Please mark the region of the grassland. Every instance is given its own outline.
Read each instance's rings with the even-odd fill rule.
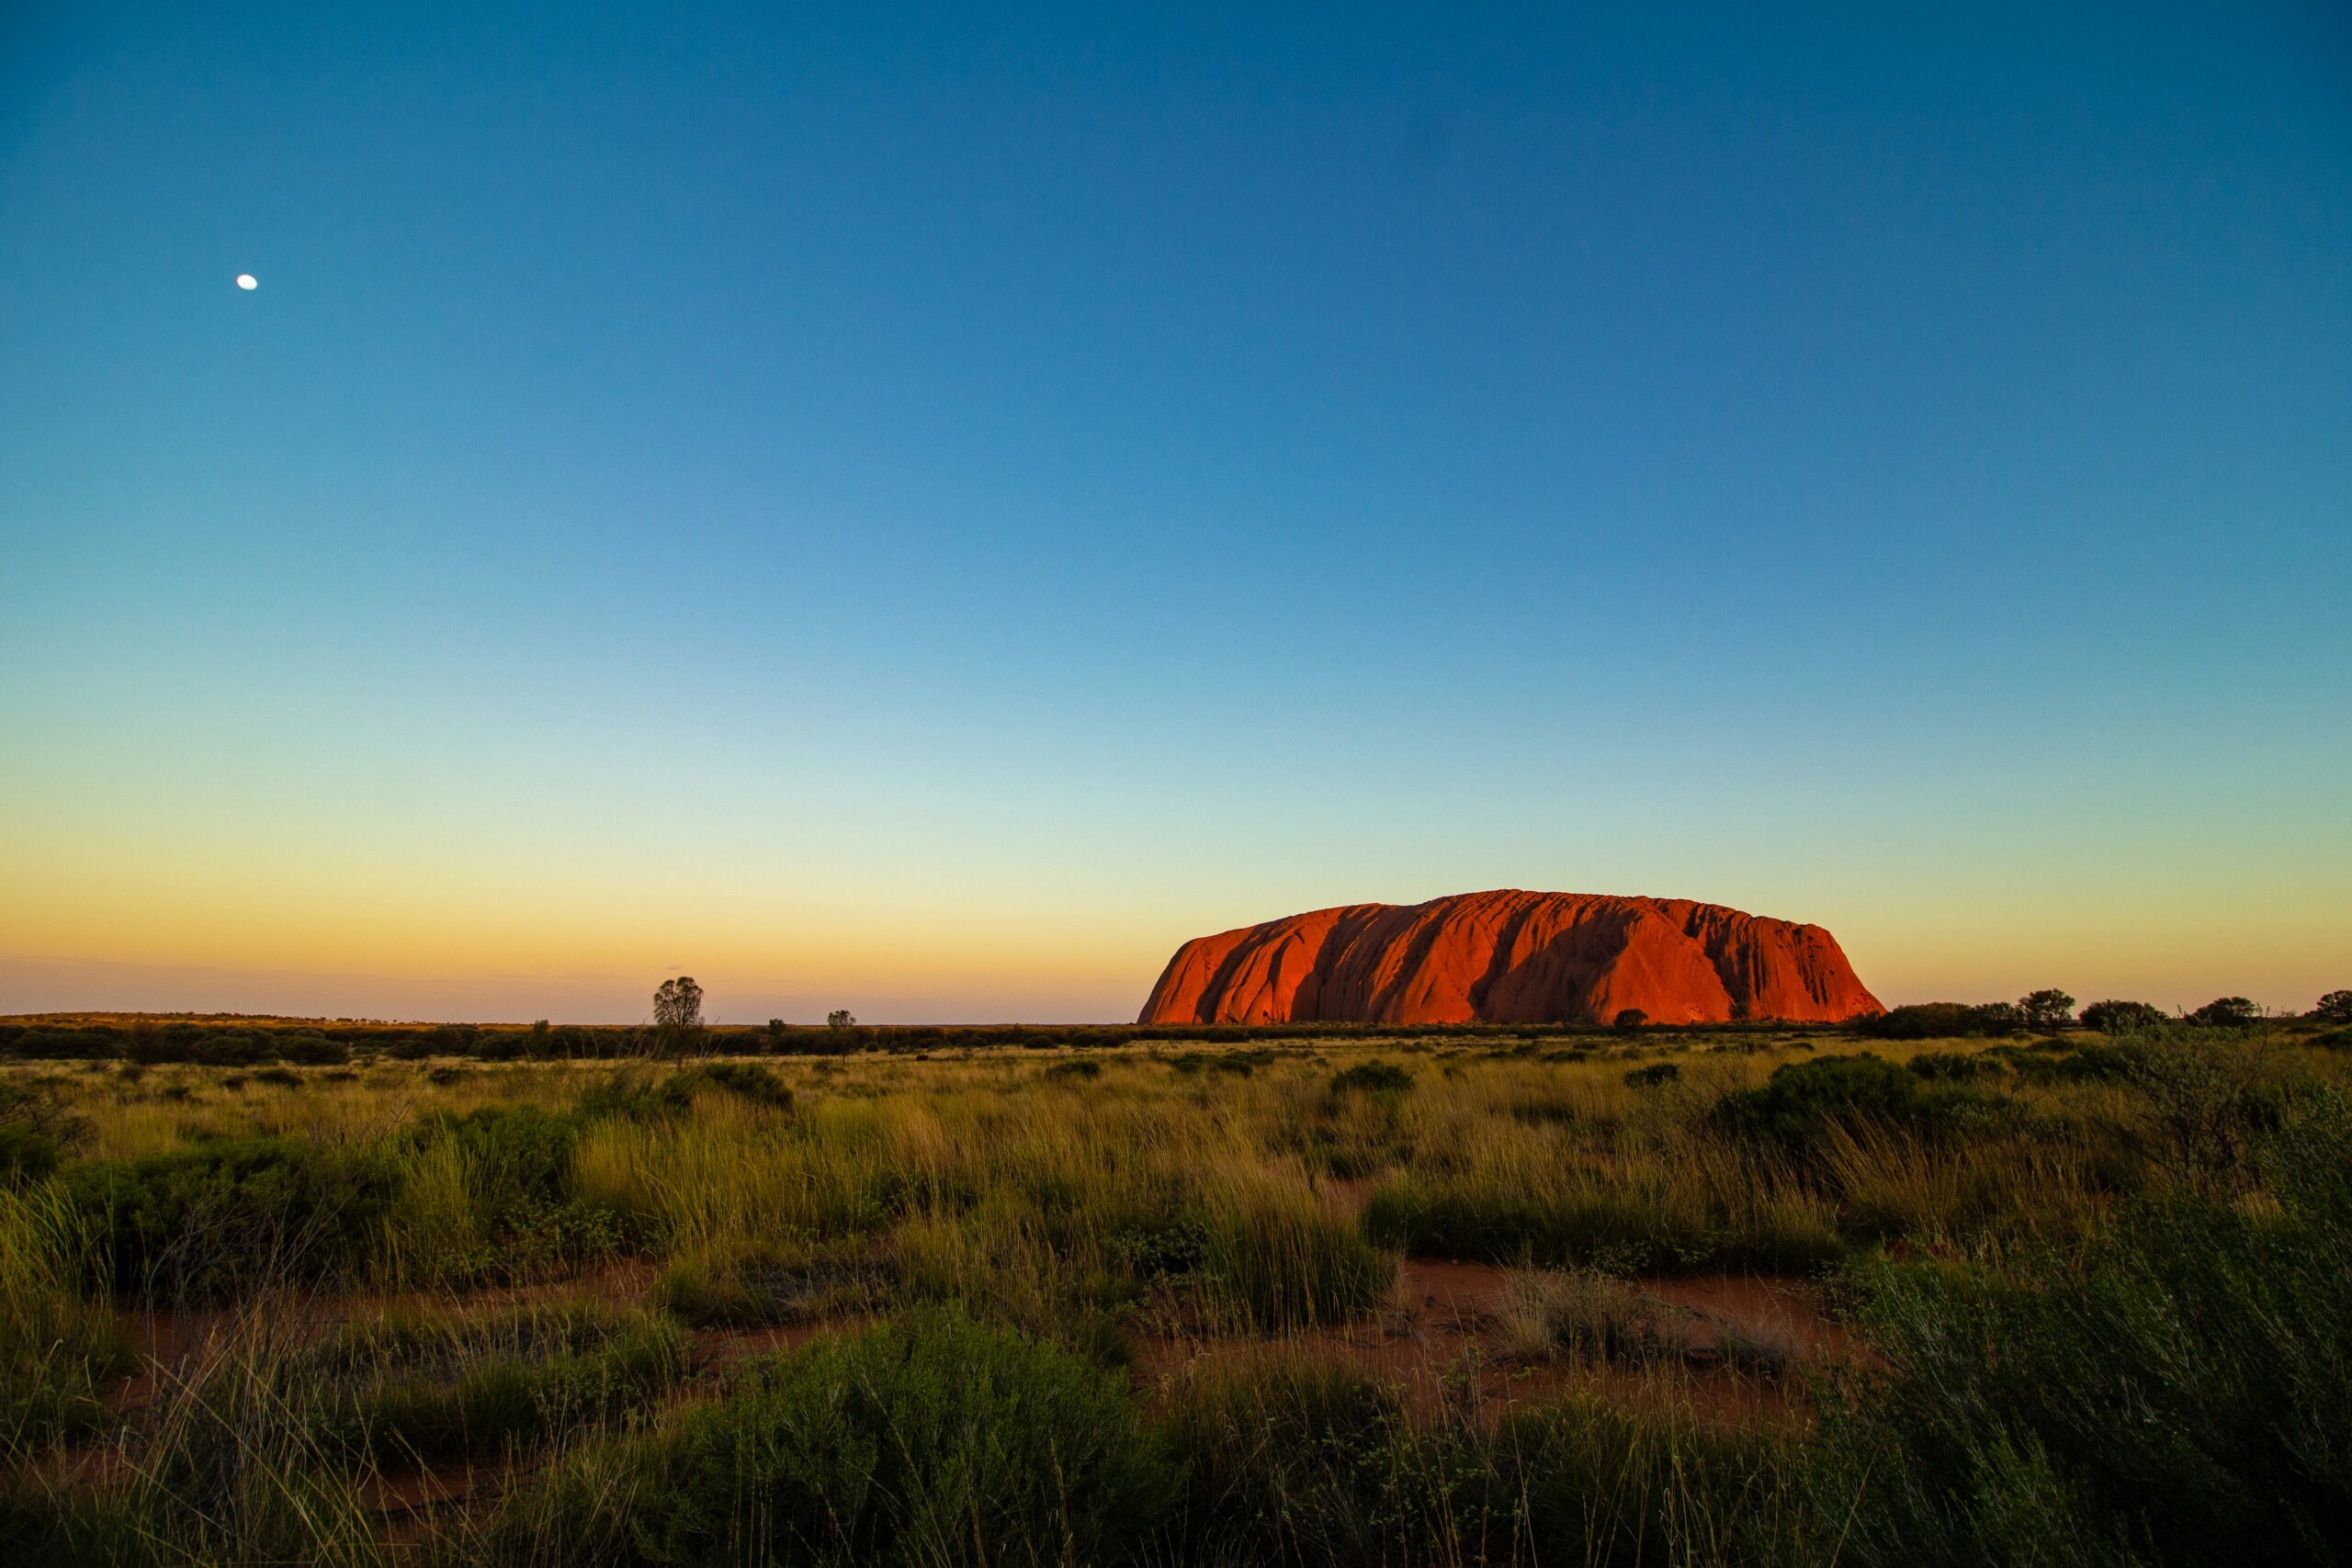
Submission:
[[[1867,1042],[1832,1032],[1166,1041],[645,1062],[450,1058],[363,1039],[296,1063],[14,1062],[0,1077],[0,1561],[179,1563],[2335,1562],[2352,1533],[2352,1059],[2317,1032],[2171,1028],[2119,1039]]]

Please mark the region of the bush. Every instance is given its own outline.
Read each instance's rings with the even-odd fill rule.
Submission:
[[[2094,1082],[2118,1082],[2130,1077],[2138,1047],[2129,1043],[2118,1045],[2089,1043],[2071,1051],[2018,1050],[2014,1047],[1996,1047],[1989,1055],[1998,1055],[2026,1078],[2038,1081]]]
[[[1891,1370],[1830,1404],[1807,1479],[1822,1553],[1841,1543],[1851,1558],[1955,1565],[1993,1562],[2335,1563],[2352,1522],[2352,1316],[2342,1310],[2343,1281],[2352,1275],[2352,1107],[2333,1095],[2310,1117],[2266,1136],[2260,1156],[2278,1206],[2272,1213],[2194,1199],[2129,1210],[2079,1258],[2033,1251],[2000,1272],[1938,1265],[1887,1266],[1864,1280],[1865,1319]]]
[[[610,1256],[627,1245],[627,1228],[617,1213],[577,1200],[573,1163],[583,1118],[527,1106],[481,1108],[458,1116],[441,1111],[424,1117],[404,1139],[403,1183],[389,1234],[393,1263],[413,1283],[458,1285],[492,1279],[517,1280],[551,1269],[571,1267]]]
[[[1292,1354],[1225,1364],[1199,1363],[1172,1388],[1155,1423],[1182,1466],[1187,1486],[1153,1562],[1276,1564],[1369,1563],[1394,1560],[1401,1534],[1397,1495],[1412,1469],[1396,1461],[1411,1453],[1411,1435],[1401,1394],[1363,1371],[1337,1362]]]
[[[696,1328],[758,1327],[808,1321],[865,1310],[883,1270],[804,1252],[788,1256],[783,1249],[704,1247],[679,1254],[662,1267],[648,1293],[647,1304]]]
[[[1458,1411],[1416,1421],[1397,1388],[1352,1367],[1295,1354],[1228,1365],[1201,1364],[1171,1390],[1157,1423],[1186,1463],[1186,1495],[1148,1562],[1270,1564],[1385,1563],[1699,1563],[1765,1560],[1787,1512],[1784,1450],[1773,1439],[1713,1430],[1690,1418],[1578,1397],[1513,1408],[1491,1431]]]
[[[2325,994],[2319,1000],[2310,1016],[2316,1021],[2338,1025],[2352,1025],[2352,989],[2338,989]]]
[[[22,1190],[0,1190],[0,1453],[94,1426],[103,1414],[100,1383],[130,1367],[131,1359],[110,1307],[88,1291],[94,1267],[85,1225],[52,1187],[40,1183]]]
[[[689,1102],[695,1093],[707,1090],[728,1094],[752,1104],[777,1111],[790,1111],[794,1102],[793,1091],[773,1069],[755,1063],[719,1061],[704,1064],[676,1076],[666,1087],[673,1092],[683,1091]]]
[[[1484,1449],[1471,1492],[1484,1503],[1463,1510],[1472,1517],[1518,1518],[1531,1562],[1545,1563],[1687,1563],[1753,1561],[1763,1557],[1790,1506],[1785,1449],[1770,1437],[1584,1394],[1523,1408],[1506,1416]]]
[[[1943,1002],[1905,1005],[1882,1014],[1857,1018],[1847,1026],[1856,1032],[1877,1039],[1907,1040],[2008,1034],[2024,1028],[2024,1018],[2017,1006],[2007,1002],[1975,1005]]]
[[[69,1200],[97,1242],[106,1280],[154,1300],[183,1296],[205,1300],[281,1283],[320,1280],[342,1273],[364,1256],[397,1182],[391,1164],[380,1156],[281,1138],[248,1137],[130,1161],[89,1162],[71,1167],[61,1179]]]
[[[651,1122],[681,1119],[692,1114],[695,1095],[705,1091],[726,1094],[770,1110],[789,1111],[795,1101],[791,1089],[774,1070],[757,1063],[707,1062],[654,1079],[634,1071],[617,1072],[582,1095],[577,1107],[582,1118]]]
[[[329,1389],[328,1436],[345,1450],[383,1465],[493,1455],[644,1407],[678,1381],[685,1366],[685,1336],[675,1325],[642,1314],[575,1309],[528,1309],[487,1319],[411,1322],[397,1319],[348,1331],[312,1358],[311,1371]]]
[[[2083,1010],[2079,1021],[2084,1026],[2111,1035],[2131,1033],[2163,1025],[2169,1021],[2161,1010],[2142,1002],[2112,999],[2106,999],[2091,1004]]]
[[[2020,998],[2016,1005],[2023,1027],[2037,1033],[2054,1034],[2065,1028],[2072,1019],[2075,998],[2058,988],[2046,988],[2034,991]]]
[[[87,1129],[86,1120],[72,1110],[50,1084],[12,1076],[0,1076],[0,1187],[37,1179],[53,1172],[67,1151],[82,1143]]]
[[[2224,997],[2211,1001],[2188,1014],[2188,1021],[2201,1026],[2240,1028],[2247,1027],[2261,1021],[2262,1012],[2256,1004],[2245,997]]]
[[[1395,1277],[1395,1259],[1377,1249],[1355,1225],[1328,1212],[1312,1195],[1298,1190],[1269,1184],[1224,1195],[1211,1204],[1200,1247],[1201,1284],[1212,1312],[1235,1326],[1263,1331],[1284,1332],[1351,1321],[1379,1303]]]
[[[1801,1270],[1817,1268],[1843,1256],[1843,1244],[1832,1228],[1810,1212],[1782,1210],[1730,1220],[1662,1192],[1586,1188],[1566,1190],[1532,1190],[1488,1178],[1409,1174],[1384,1184],[1370,1196],[1362,1222],[1368,1237],[1420,1257],[1627,1272],[1688,1273],[1715,1269]]]
[[[1373,1060],[1355,1065],[1334,1074],[1329,1085],[1334,1095],[1354,1091],[1377,1095],[1395,1095],[1409,1090],[1413,1085],[1413,1075],[1406,1068],[1384,1061]]]
[[[830,1564],[1090,1563],[1115,1560],[1162,1514],[1180,1481],[1162,1447],[1143,1433],[1126,1382],[1047,1343],[933,1309],[849,1338],[828,1338],[756,1372],[721,1404],[691,1411],[655,1461],[662,1480],[643,1496],[637,1535],[651,1562],[696,1564],[774,1559]]]
[[[1917,1077],[1931,1082],[1964,1082],[1971,1081],[1994,1070],[1994,1064],[1984,1055],[1955,1052],[1925,1052],[1914,1055],[1905,1062],[1905,1067]]]
[[[1984,1102],[1976,1091],[1954,1089],[1928,1089],[1915,1074],[1870,1052],[1787,1064],[1778,1068],[1763,1087],[1727,1093],[1714,1110],[1715,1121],[1727,1131],[1792,1149],[1811,1146],[1832,1123],[1902,1124],[1926,1130],[1939,1123],[1964,1104]]]
[[[1623,1080],[1628,1087],[1639,1089],[1659,1086],[1675,1080],[1680,1077],[1680,1066],[1674,1061],[1657,1063],[1629,1070],[1623,1075]]]
[[[280,1037],[276,1043],[277,1055],[284,1062],[307,1066],[340,1066],[347,1064],[351,1058],[350,1047],[314,1032],[296,1033]]]

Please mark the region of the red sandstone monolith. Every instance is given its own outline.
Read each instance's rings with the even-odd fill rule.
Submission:
[[[1322,1021],[1378,1023],[1613,1021],[1623,1010],[1639,1010],[1652,1023],[1713,1022],[1736,1019],[1832,1021],[1885,1010],[1862,985],[1828,931],[1686,900],[1502,890],[1446,897],[1411,907],[1363,904],[1315,911],[1189,941],[1172,956],[1140,1014],[1141,1023]]]

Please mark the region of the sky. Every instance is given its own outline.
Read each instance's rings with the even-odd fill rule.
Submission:
[[[1182,940],[1303,909],[1505,886],[1692,897],[1827,926],[1883,1000],[1989,999],[2042,986],[2177,1006],[2233,992],[2298,1010],[2352,975],[2352,15],[2338,5],[1242,8],[49,5],[0,9],[0,1010],[192,1009],[438,1019],[640,1020],[664,975],[695,974],[717,1020],[1046,1021],[1130,1018]]]

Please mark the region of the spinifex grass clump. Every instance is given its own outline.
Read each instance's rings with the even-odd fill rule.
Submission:
[[[1239,1183],[1213,1196],[1208,1205],[1198,1277],[1199,1301],[1211,1325],[1245,1331],[1281,1332],[1346,1323],[1363,1314],[1385,1297],[1396,1275],[1395,1258],[1368,1242],[1358,1227],[1332,1214],[1310,1194],[1288,1186],[1261,1181]]]
[[[663,1266],[648,1293],[648,1305],[697,1329],[750,1328],[858,1317],[874,1312],[895,1271],[895,1259],[865,1256],[856,1247],[819,1247],[781,1236],[770,1244],[702,1247],[682,1253]]]
[[[1202,1366],[1170,1391],[1154,1421],[1184,1464],[1188,1486],[1146,1561],[1223,1564],[1428,1563],[1554,1564],[1724,1563],[1802,1560],[1782,1551],[1795,1520],[1781,1441],[1702,1424],[1671,1409],[1623,1410],[1586,1397],[1530,1404],[1489,1427],[1456,1403],[1417,1415],[1392,1384],[1325,1357],[1283,1354]]]
[[[1931,1562],[2336,1562],[2352,1532],[2352,1316],[2343,1305],[2352,1273],[2352,1105],[2330,1092],[2258,1144],[2269,1201],[2253,1203],[2198,1196],[2126,1208],[2111,1229],[2072,1255],[2040,1247],[1975,1266],[1909,1265],[1869,1276],[1867,1327],[1889,1358],[1889,1373],[1833,1407],[1808,1475],[1823,1541],[1834,1527],[1862,1559]]]
[[[96,1255],[82,1218],[54,1188],[43,1183],[18,1190],[0,1187],[0,1458],[63,1435],[74,1435],[97,1427],[102,1416],[102,1391],[112,1379],[130,1369],[128,1347],[103,1299],[104,1258]]]
[[[1831,1129],[1866,1124],[1900,1126],[1928,1134],[1948,1126],[1962,1115],[1989,1109],[1996,1101],[1980,1091],[1928,1086],[1923,1076],[1867,1052],[1791,1063],[1778,1067],[1764,1087],[1728,1093],[1713,1112],[1719,1124],[1729,1133],[1799,1151],[1815,1146]]]
[[[411,1131],[401,1164],[401,1184],[385,1226],[381,1265],[390,1276],[410,1285],[453,1286],[496,1280],[517,1280],[612,1256],[626,1244],[625,1219],[608,1208],[580,1200],[574,1172],[583,1118],[526,1104],[428,1115]]]
[[[312,1383],[324,1405],[320,1426],[340,1450],[383,1465],[500,1455],[552,1436],[570,1434],[642,1407],[673,1384],[684,1371],[685,1339],[676,1324],[639,1313],[570,1305],[523,1309],[469,1317],[394,1315],[346,1327],[321,1345],[290,1354],[293,1374]]]
[[[825,1564],[1088,1564],[1119,1562],[1168,1506],[1179,1480],[1161,1446],[1145,1432],[1126,1382],[1044,1342],[936,1310],[851,1337],[825,1340],[745,1375],[721,1403],[688,1412],[672,1431],[621,1456],[644,1480],[633,1489],[625,1561],[668,1564],[766,1562]],[[515,1509],[516,1529],[547,1529],[528,1502]]]
[[[84,1141],[87,1119],[74,1111],[58,1086],[28,1076],[20,1077],[0,1077],[0,1187],[15,1186],[48,1176]]]
[[[293,1280],[317,1282],[349,1276],[363,1261],[399,1184],[398,1166],[388,1151],[348,1149],[286,1138],[246,1137],[130,1161],[92,1161],[72,1167],[61,1178],[66,1199],[96,1240],[94,1278],[148,1301],[217,1300]]]
[[[1639,1362],[1679,1358],[1691,1348],[1691,1314],[1619,1280],[1589,1271],[1523,1271],[1513,1275],[1498,1329],[1505,1352],[1526,1360],[1586,1359]]]

